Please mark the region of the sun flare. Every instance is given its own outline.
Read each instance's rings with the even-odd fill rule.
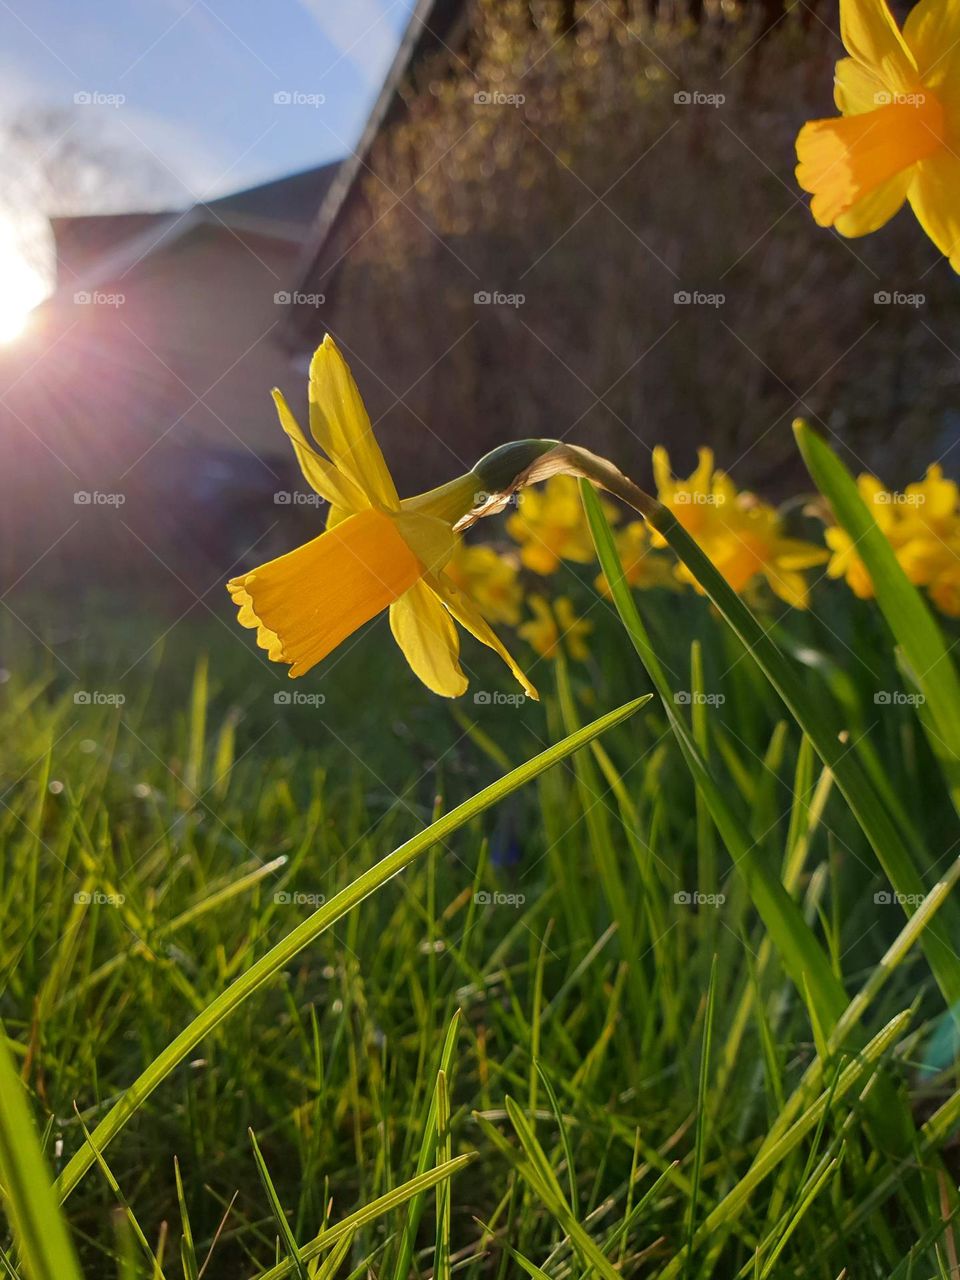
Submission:
[[[8,221],[0,220],[0,344],[9,344],[21,336],[26,329],[31,311],[40,303],[49,290],[41,272],[32,265],[23,252],[22,241],[16,230]]]

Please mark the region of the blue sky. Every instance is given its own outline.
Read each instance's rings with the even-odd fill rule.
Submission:
[[[0,5],[0,112],[7,121],[42,106],[74,115],[85,139],[101,137],[146,156],[159,172],[156,188],[170,195],[182,189],[183,201],[217,195],[340,156],[355,142],[409,17],[414,0],[127,0],[4,0]],[[91,94],[91,104],[74,105],[76,94]],[[276,95],[290,95],[290,103],[275,102]]]

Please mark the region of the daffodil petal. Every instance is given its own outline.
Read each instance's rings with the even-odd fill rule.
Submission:
[[[310,426],[315,439],[337,468],[367,495],[368,501],[390,510],[399,510],[399,497],[373,432],[370,420],[351,372],[331,337],[327,335],[311,361],[309,384]]]
[[[344,473],[340,472],[311,447],[283,395],[277,388],[272,393],[282,427],[291,441],[303,475],[312,488],[329,503],[342,507],[347,513],[359,511],[371,504],[361,489]]]
[[[956,80],[960,72],[960,19],[956,5],[948,0],[919,0],[907,16],[903,29],[903,38],[913,57],[925,85],[939,92],[944,91],[956,100],[960,93]]]
[[[258,628],[257,643],[268,650],[270,658],[291,664],[290,677],[301,676],[365,623],[392,604],[417,581],[424,570],[390,516],[372,507],[349,517],[310,542],[227,583],[242,625]]]
[[[807,609],[809,601],[809,587],[803,575],[798,572],[787,571],[778,567],[768,566],[764,571],[766,579],[774,593],[792,607],[800,609]]]
[[[458,697],[466,691],[469,683],[458,661],[460,648],[459,637],[453,619],[440,601],[424,581],[418,581],[390,605],[390,626],[395,639],[411,668],[421,681],[436,694],[446,697]]]
[[[844,213],[836,216],[835,227],[844,237],[853,238],[868,234],[885,225],[901,208],[906,200],[913,173],[909,168],[892,178],[856,203]]]
[[[860,114],[873,110],[884,101],[883,95],[889,95],[889,91],[875,71],[851,57],[839,60],[835,67],[834,99],[837,107],[843,114],[850,115]]]
[[[908,194],[911,207],[926,233],[936,245],[949,259],[954,271],[960,271],[960,158],[945,149],[921,161],[916,167]]]
[[[539,700],[538,692],[520,668],[512,656],[470,600],[442,575],[438,577],[427,575],[425,582],[442,601],[453,617],[471,634],[482,643],[494,650],[505,662],[530,698]]]
[[[887,87],[895,92],[907,92],[917,87],[919,80],[915,63],[890,11],[884,0],[840,0],[840,18],[841,36],[845,47],[852,56],[875,72]]]

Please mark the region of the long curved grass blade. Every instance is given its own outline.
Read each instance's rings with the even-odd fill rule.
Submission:
[[[5,1210],[22,1257],[24,1269],[30,1280],[81,1280],[80,1270],[62,1213],[56,1199],[22,1085],[11,1059],[5,1036],[0,1026],[0,1180]]]
[[[417,1233],[425,1204],[425,1195],[422,1193],[411,1198],[407,1207],[407,1213],[393,1275],[395,1280],[405,1280],[409,1273]],[[423,1137],[416,1170],[417,1176],[426,1172],[436,1152],[438,1136],[438,1087],[432,1093],[425,1121]],[[458,1009],[454,1014],[447,1031],[440,1057],[438,1068],[438,1078],[448,1079],[462,1011]]]
[[[74,1154],[56,1184],[61,1200],[69,1196],[95,1160],[92,1148],[103,1150],[162,1081],[184,1060],[194,1047],[267,980],[320,935],[436,843],[441,842],[482,812],[634,713],[651,698],[647,694],[613,710],[529,760],[450,811],[374,865],[328,901],[266,953],[194,1018],[139,1076],[91,1134],[91,1141]]]

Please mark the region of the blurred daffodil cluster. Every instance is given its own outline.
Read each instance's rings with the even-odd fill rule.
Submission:
[[[952,617],[960,617],[960,492],[956,483],[944,477],[941,465],[934,464],[929,467],[923,480],[906,486],[903,492],[888,491],[876,476],[864,473],[858,479],[858,488],[876,523],[888,539],[904,572],[914,585],[925,588],[933,602],[941,612]],[[873,582],[849,535],[840,527],[832,526],[825,530],[825,539],[832,553],[826,572],[833,578],[843,578],[858,597],[869,600],[874,595]]]

